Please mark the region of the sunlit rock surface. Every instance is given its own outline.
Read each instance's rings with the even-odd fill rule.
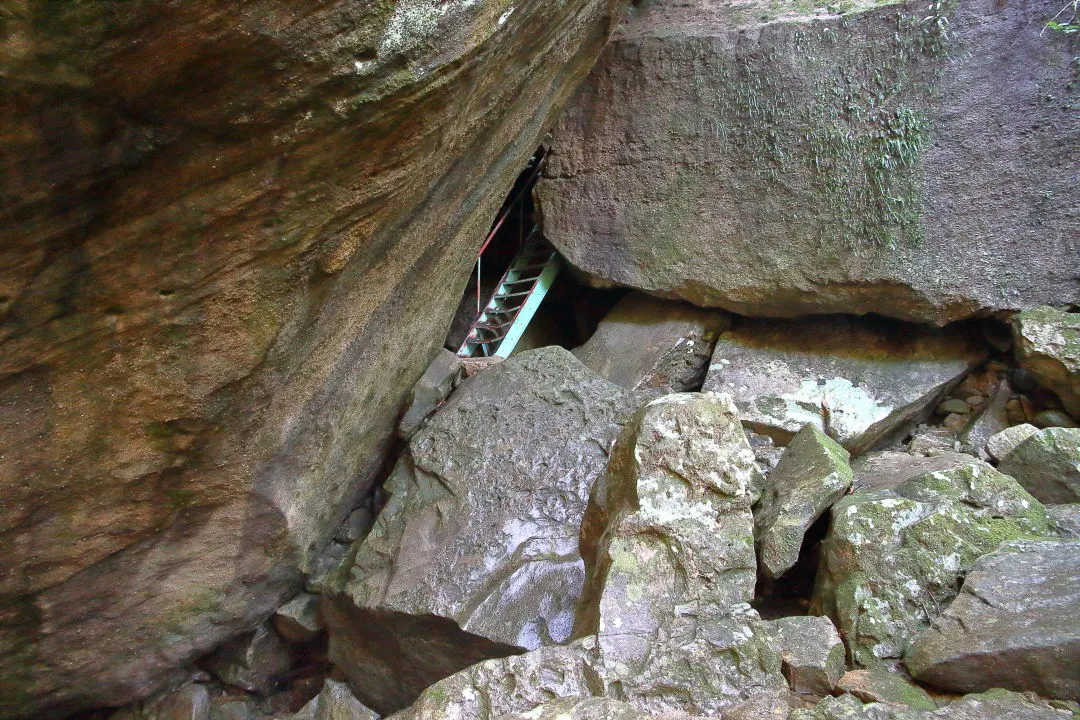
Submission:
[[[938,330],[888,321],[836,316],[795,320],[744,319],[718,340],[703,389],[732,394],[746,426],[785,443],[808,422],[857,455],[905,432],[930,414],[940,398],[985,356],[985,351],[961,328]]]
[[[570,637],[585,570],[579,551],[579,531],[592,485],[605,469],[611,444],[643,398],[600,378],[564,349],[551,347],[519,354],[466,380],[413,438],[387,484],[389,500],[368,537],[356,545],[334,581],[360,610],[347,641],[349,678],[359,698],[383,713],[407,706],[425,686],[469,664],[485,658],[566,641]],[[334,621],[330,622],[331,637],[338,633]]]

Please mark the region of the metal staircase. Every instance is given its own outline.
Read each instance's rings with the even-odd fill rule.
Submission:
[[[465,340],[457,352],[460,357],[495,356],[508,357],[514,349],[561,268],[561,260],[556,252],[535,226],[509,267],[500,280],[489,302],[471,326]]]

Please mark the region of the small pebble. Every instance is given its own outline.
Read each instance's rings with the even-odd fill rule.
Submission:
[[[1040,428],[1056,427],[1069,428],[1078,428],[1077,423],[1068,415],[1061,410],[1049,409],[1037,413],[1031,423]]]
[[[1015,368],[1011,374],[1011,384],[1018,391],[1026,393],[1033,393],[1040,387],[1032,372],[1024,368]]]
[[[969,417],[965,414],[953,413],[946,416],[942,422],[943,426],[956,433],[960,433],[967,424]]]
[[[971,406],[965,401],[958,398],[949,398],[942,402],[938,407],[938,412],[947,415],[952,413],[964,415],[971,413]]]

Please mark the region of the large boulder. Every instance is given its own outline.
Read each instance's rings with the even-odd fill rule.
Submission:
[[[1014,353],[1021,366],[1032,374],[1037,382],[1058,395],[1065,407],[1074,418],[1080,418],[1080,313],[1069,313],[1050,307],[1039,307],[1013,316]]]
[[[398,720],[468,717],[478,720],[531,711],[553,699],[612,697],[653,715],[669,713],[716,714],[755,693],[786,690],[775,634],[746,603],[754,594],[754,558],[750,504],[757,469],[730,398],[706,393],[665,395],[637,411],[616,442],[606,475],[595,486],[582,527],[581,548],[589,569],[573,642],[475,664],[425,689],[411,707],[394,717]]]
[[[407,706],[423,688],[460,668],[486,658],[568,640],[585,573],[578,547],[579,531],[593,482],[604,472],[611,444],[638,405],[638,396],[597,376],[566,350],[550,347],[519,354],[466,380],[414,436],[384,488],[390,497],[369,536],[356,545],[327,584],[348,596],[356,609],[330,613],[327,618],[331,638],[357,697],[384,714]]]
[[[0,36],[0,402],[0,659],[0,716],[46,719],[94,706],[120,706],[183,674],[174,670],[263,618],[293,593],[319,548],[382,471],[403,397],[438,351],[487,227],[558,110],[599,54],[623,9],[623,0],[579,0],[553,5],[545,0],[434,0],[279,2],[145,2],[21,0],[4,6]]]
[[[586,343],[573,351],[582,362],[610,381],[629,389],[653,389],[662,392],[680,392],[699,389],[703,382],[716,340],[731,324],[731,317],[723,311],[702,309],[680,302],[665,301],[638,293],[631,293],[621,300],[602,320],[594,333]]]
[[[907,652],[905,664],[917,680],[953,692],[976,692],[998,687],[1019,691],[1031,691],[1046,697],[1066,699],[1080,698],[1080,541],[1070,540],[1008,542],[995,552],[979,559],[966,577],[959,595],[934,623],[915,638]]]
[[[938,616],[958,592],[960,580],[981,555],[994,551],[1004,541],[1034,535],[1051,535],[1050,523],[1043,506],[1012,479],[979,460],[970,457],[966,463],[912,477],[890,490],[853,493],[832,506],[830,528],[822,546],[822,557],[810,610],[816,614],[828,614],[837,622],[857,666],[871,667],[892,663],[902,657],[912,638]]]
[[[768,477],[759,502],[755,507],[755,534],[762,571],[769,577],[776,578],[794,566],[799,557],[804,535],[811,525],[841,497],[852,484],[853,474],[848,462],[850,455],[844,448],[809,423],[793,439]]]
[[[1043,21],[1061,11],[1061,1],[1039,0],[1025,6],[981,0],[936,5],[860,3],[812,11],[802,4],[656,0],[643,4],[621,29],[555,129],[552,156],[538,190],[548,237],[574,265],[604,280],[749,315],[792,316],[814,313],[874,313],[937,324],[1000,310],[1080,302],[1080,252],[1074,153],[1080,141],[1076,124],[1062,121],[1063,109],[1075,105],[1080,90],[1072,83],[1074,50],[1065,37],[1042,31]]]
[[[857,455],[902,433],[930,414],[942,396],[985,356],[985,352],[961,329],[936,330],[875,319],[830,317],[797,320],[744,320],[718,340],[703,389],[733,394],[747,427],[786,442],[809,422]]]
[[[756,575],[751,504],[759,472],[730,397],[709,393],[664,395],[638,411],[618,440],[603,479],[595,486],[582,528],[581,544],[588,571],[575,634],[595,633],[603,682],[616,687],[630,702],[655,712],[683,711],[700,714],[717,713],[754,689],[782,686],[778,655],[768,632],[746,603],[753,599]]]
[[[1057,504],[1080,502],[1080,429],[1054,427],[1045,429],[1031,435],[1002,457],[998,466],[1001,471],[1014,477],[1041,502]]]
[[[753,600],[756,574],[751,503],[761,476],[730,397],[711,393],[687,393],[662,396],[636,412],[613,449],[606,473],[594,486],[581,529],[581,548],[588,572],[575,632],[579,635],[600,632],[603,647],[609,642],[645,646],[675,614],[675,608],[688,603],[728,606]]]

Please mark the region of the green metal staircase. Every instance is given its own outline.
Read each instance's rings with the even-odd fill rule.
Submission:
[[[466,338],[457,353],[461,357],[494,356],[509,357],[551,286],[561,267],[561,258],[538,230],[534,228],[498,284],[488,303],[471,326]]]

